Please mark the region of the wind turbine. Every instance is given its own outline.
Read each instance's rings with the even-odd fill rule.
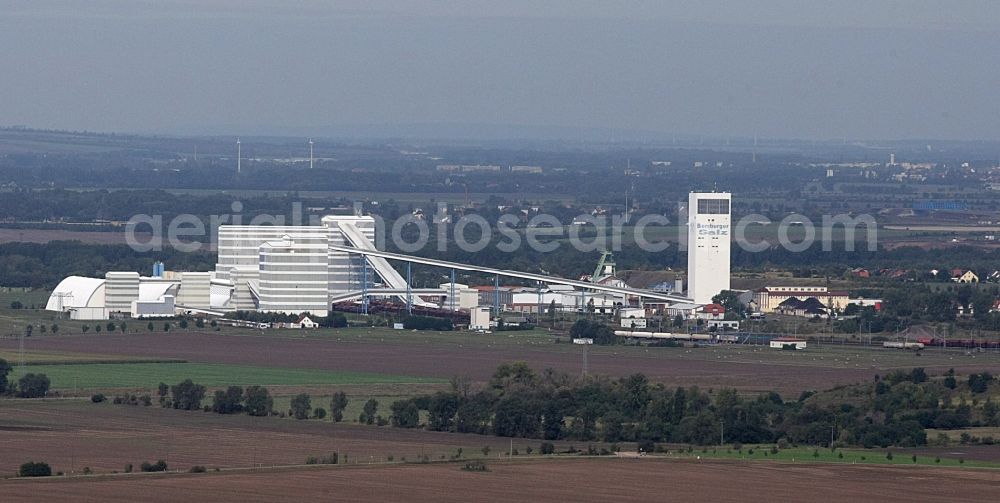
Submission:
[[[313,146],[314,142],[310,137],[309,141],[310,153],[310,159],[309,166],[311,170],[313,167],[314,160],[313,153]]]
[[[241,142],[239,138],[239,136],[236,141],[237,151],[237,173],[239,174],[241,171]]]

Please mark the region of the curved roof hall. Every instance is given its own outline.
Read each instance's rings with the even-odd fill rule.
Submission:
[[[105,282],[104,278],[93,278],[78,276],[69,276],[61,281],[51,293],[46,305],[46,310],[55,311],[63,311],[69,308],[96,307],[105,307],[103,289]]]

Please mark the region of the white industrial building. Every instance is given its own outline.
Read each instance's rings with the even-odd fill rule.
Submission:
[[[469,330],[489,330],[491,327],[491,308],[488,306],[478,306],[470,309],[470,319]]]
[[[175,316],[175,297],[171,295],[166,295],[152,300],[132,300],[130,312],[133,318],[167,318]]]
[[[180,280],[180,284],[176,300],[176,304],[183,306],[211,306],[211,284],[213,277],[213,273],[209,272],[179,272]]]
[[[730,290],[731,220],[731,193],[703,193],[693,192],[689,194],[688,213],[688,285],[687,296],[697,304],[707,304],[712,302],[712,298],[724,290]]]
[[[363,300],[373,296],[392,297],[421,307],[478,310],[479,305],[492,304],[496,293],[502,293],[500,310],[526,313],[546,311],[554,301],[559,310],[609,312],[627,305],[634,294],[614,289],[629,290],[625,284],[611,275],[589,288],[580,281],[547,278],[554,283],[540,288],[522,287],[503,287],[494,294],[492,286],[472,288],[466,285],[444,283],[435,288],[413,289],[389,263],[385,253],[376,249],[376,221],[372,216],[335,215],[322,218],[320,226],[223,225],[218,228],[218,258],[214,272],[184,272],[164,271],[162,263],[155,263],[153,276],[145,277],[136,272],[108,272],[104,278],[68,277],[51,293],[47,310],[66,312],[75,319],[105,319],[116,316],[146,317],[165,316],[169,313],[221,313],[239,310],[290,313],[308,313],[314,316],[327,316],[333,304]],[[647,290],[650,297],[672,302],[685,300],[678,295],[676,300]],[[698,259],[697,268],[714,268],[716,262]],[[724,267],[725,285],[728,289],[728,250],[726,246]],[[724,216],[728,235],[728,197],[726,193],[725,215],[711,214],[718,218]],[[709,276],[691,272],[692,281]],[[455,268],[471,267],[452,263]]]
[[[135,318],[173,316],[175,312],[174,298],[179,286],[179,281],[156,277],[142,277],[133,272],[109,272],[103,279],[71,276],[61,281],[51,293],[45,310],[66,312],[72,320],[107,320],[114,314],[128,315]]]
[[[293,236],[285,235],[280,240],[268,241],[260,245],[258,310],[268,312],[281,312],[294,314],[308,312],[318,316],[327,316],[330,282],[328,276],[329,272],[327,239],[325,235],[316,235],[305,234]]]
[[[108,272],[105,276],[105,306],[109,312],[130,312],[132,301],[139,298],[140,288],[140,275],[136,272]]]
[[[103,279],[76,277],[65,278],[50,296],[46,309],[69,312],[71,316],[82,319],[106,319],[116,313],[135,317],[164,315],[168,305],[173,306],[171,312],[226,311],[238,310],[295,313],[307,312],[315,316],[327,316],[332,299],[375,287],[377,282],[397,291],[406,291],[406,281],[382,258],[368,256],[366,265],[360,255],[331,249],[329,245],[352,246],[362,250],[375,250],[376,222],[372,216],[336,215],[324,217],[320,226],[221,225],[218,230],[218,258],[214,272],[165,272],[161,263],[154,264],[154,275],[146,278],[135,272],[108,272]],[[469,308],[479,304],[474,291],[464,287],[455,293],[462,307]],[[427,304],[417,296],[415,304]]]

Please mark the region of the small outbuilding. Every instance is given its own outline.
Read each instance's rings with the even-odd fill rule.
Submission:
[[[774,349],[793,350],[804,350],[807,346],[807,341],[800,339],[783,337],[770,340],[770,347]]]

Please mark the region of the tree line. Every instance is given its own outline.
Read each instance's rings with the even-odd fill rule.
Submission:
[[[467,383],[454,385],[452,390],[395,402],[391,406],[390,424],[397,427],[551,440],[669,442],[703,445],[723,442],[764,443],[781,441],[818,446],[913,446],[927,444],[924,428],[958,428],[967,426],[1000,424],[996,405],[988,398],[977,407],[959,399],[959,390],[984,394],[994,382],[993,376],[980,374],[970,375],[968,383],[930,378],[922,368],[908,372],[896,371],[868,382],[818,393],[808,392],[789,402],[773,391],[746,398],[732,389],[702,390],[697,387],[671,389],[663,385],[651,383],[642,373],[620,378],[595,377],[575,378],[548,369],[540,375],[523,363],[501,364],[485,388],[475,391]]]

